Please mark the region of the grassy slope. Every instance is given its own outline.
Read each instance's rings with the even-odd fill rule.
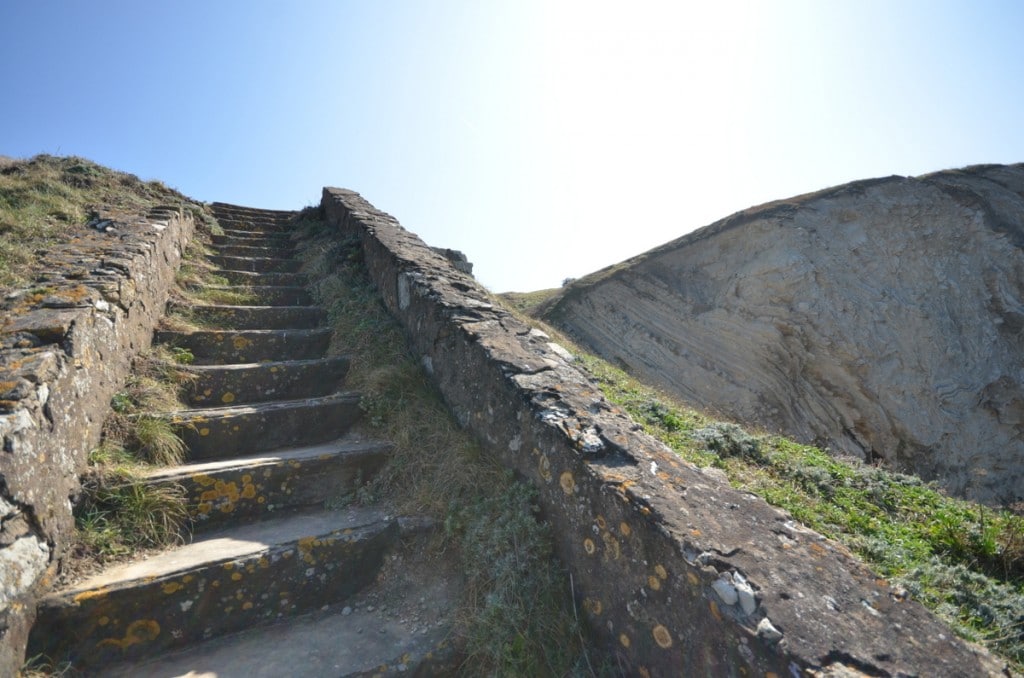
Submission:
[[[103,207],[131,212],[140,212],[157,205],[180,205],[201,214],[201,207],[184,196],[156,181],[144,182],[133,175],[108,169],[81,158],[40,155],[28,160],[0,163],[0,296],[14,288],[28,285],[32,281],[35,252],[68,239],[85,227],[94,210]]]

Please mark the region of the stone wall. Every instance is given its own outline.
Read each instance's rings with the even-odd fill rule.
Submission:
[[[72,498],[76,495],[89,453],[97,444],[110,399],[126,378],[133,357],[150,344],[153,328],[163,312],[183,252],[194,231],[194,220],[174,207],[160,207],[141,217],[110,213],[82,230],[68,243],[40,254],[37,269],[43,272],[32,288],[13,293],[0,303],[0,432],[3,444],[0,453],[0,675],[14,676],[21,667],[28,630],[33,622],[37,597],[49,587],[73,535]]]
[[[486,291],[386,215],[349,190],[325,189],[321,206],[339,236],[360,238],[369,270],[388,307],[406,327],[413,347],[456,415],[491,451],[537,487],[545,518],[551,523],[560,556],[572,575],[576,601],[599,638],[617,653],[626,676],[710,675],[721,676],[892,675],[980,676],[998,674],[1002,665],[983,650],[963,642],[918,604],[905,599],[865,568],[842,547],[794,523],[789,517],[756,497],[733,490],[719,473],[688,465],[646,434],[620,410],[607,402],[574,365],[568,352],[494,303]]]

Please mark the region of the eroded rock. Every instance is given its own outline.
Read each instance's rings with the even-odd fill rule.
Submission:
[[[619,265],[574,282],[544,310],[544,317],[608,359],[621,364],[700,407],[844,453],[934,479],[956,494],[988,502],[1008,502],[1024,496],[1024,229],[1024,165],[977,167],[914,178],[895,177],[859,182],[743,211]]]

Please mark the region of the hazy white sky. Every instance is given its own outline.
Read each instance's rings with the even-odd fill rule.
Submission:
[[[620,2],[553,0],[182,1],[167,3],[11,1],[0,4],[0,155],[77,154],[149,179],[158,178],[196,198],[292,210],[318,201],[322,185],[351,187],[431,244],[465,250],[482,282],[495,291],[540,289],[622,260],[745,207],[865,177],[926,172],[968,164],[1024,161],[1024,134],[1019,118],[1024,105],[1024,3],[1015,1],[859,0],[728,2]]]

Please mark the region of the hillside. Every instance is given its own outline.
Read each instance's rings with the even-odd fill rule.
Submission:
[[[893,177],[858,182],[740,212],[630,260],[575,281],[539,307],[536,314],[602,356],[704,409],[868,461],[936,480],[953,493],[991,503],[1013,503],[1024,495],[1024,377],[1021,360],[1024,350],[1024,165],[974,167],[913,178]]]

